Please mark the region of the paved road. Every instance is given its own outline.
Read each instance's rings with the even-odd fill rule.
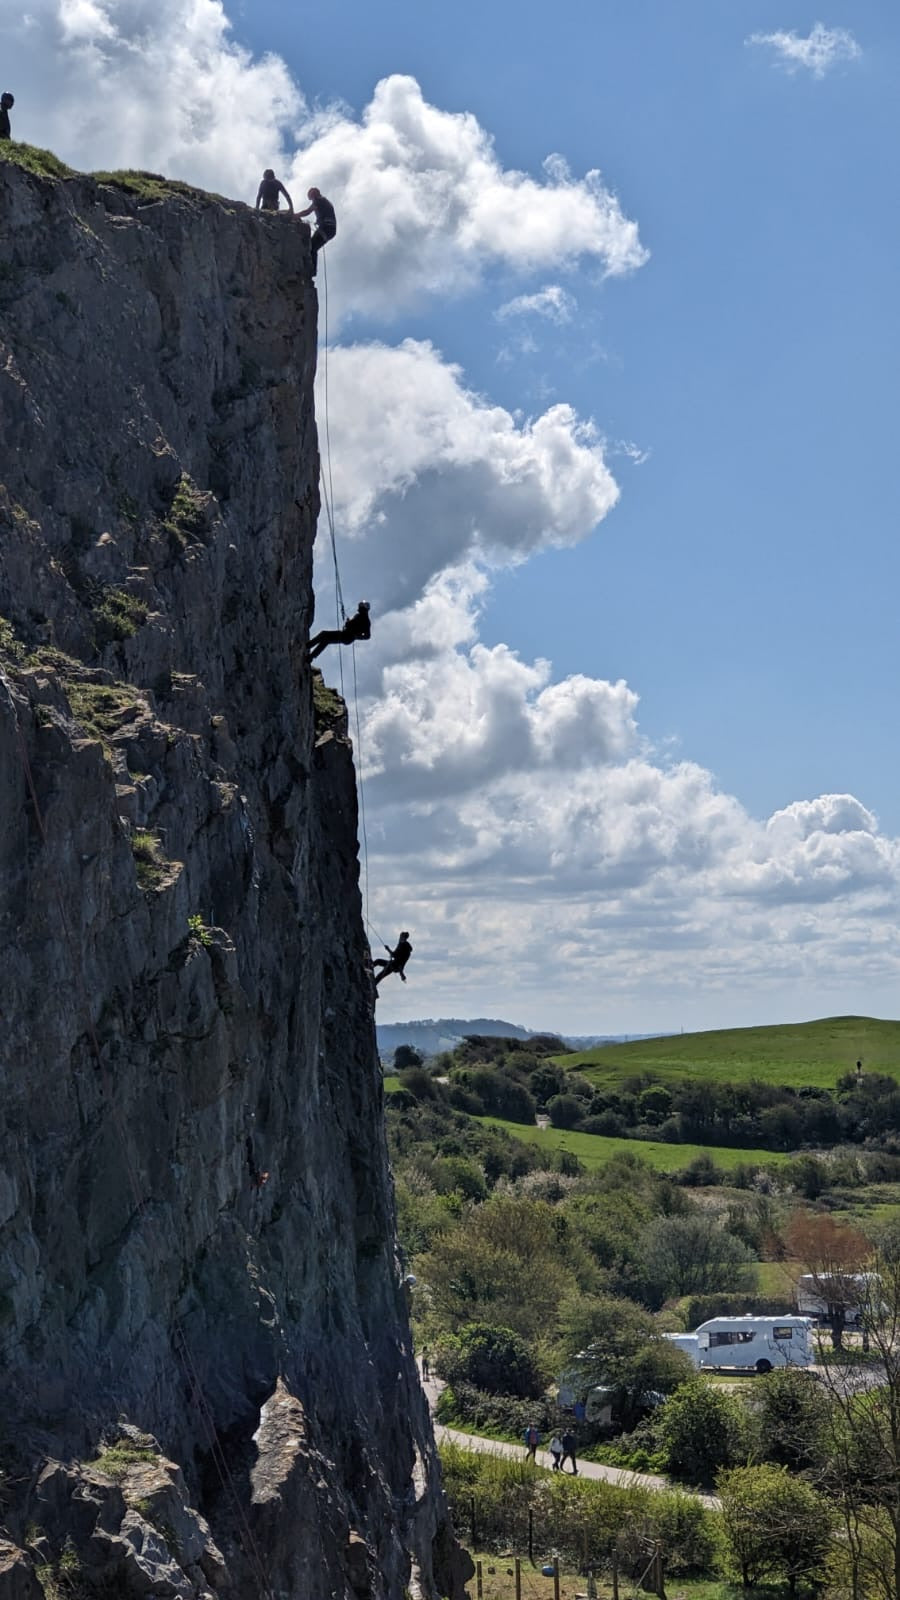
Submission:
[[[581,1461],[577,1475],[584,1478],[604,1481],[621,1486],[637,1486],[656,1492],[672,1490],[673,1485],[661,1476],[636,1472],[589,1461]],[[527,1452],[523,1446],[470,1434],[435,1423],[435,1435],[438,1442],[449,1441],[467,1449],[511,1459],[525,1459]],[[424,1385],[432,1415],[443,1383],[431,1380]],[[552,1459],[547,1452],[539,1450],[536,1457],[538,1466],[552,1471]],[[721,1501],[715,1496],[698,1494],[698,1498],[707,1508],[718,1509]],[[684,1490],[693,1494],[697,1491]]]

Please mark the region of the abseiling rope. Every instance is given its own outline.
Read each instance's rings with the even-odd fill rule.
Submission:
[[[320,479],[330,536],[335,582],[336,615],[339,625],[347,620],[340,574],[335,527],[331,447],[330,442],[328,374],[328,298],[327,255],[322,250],[325,292],[324,325],[324,399],[327,482],[325,464],[320,461]],[[356,731],[357,772],[360,806],[360,816],[363,850],[364,922],[388,952],[390,948],[379,936],[369,920],[369,862],[361,729],[355,643],[351,644],[353,675],[354,715]],[[343,658],[339,653],[341,693],[344,700]]]

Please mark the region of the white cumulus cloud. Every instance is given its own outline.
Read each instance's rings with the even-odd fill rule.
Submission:
[[[550,284],[533,293],[519,295],[499,307],[496,313],[497,319],[504,320],[513,317],[536,315],[560,324],[570,321],[577,306],[575,298],[558,284]]]
[[[844,28],[829,28],[818,21],[806,37],[794,31],[779,30],[768,33],[754,33],[746,43],[770,48],[781,65],[792,73],[802,69],[810,71],[816,78],[822,78],[832,68],[842,62],[858,59],[862,53],[861,48],[851,32]]]
[[[427,342],[406,340],[398,348],[375,343],[334,348],[328,358],[330,458],[333,476],[336,521],[344,540],[344,586],[349,598],[367,587],[380,612],[412,605],[437,575],[475,556],[494,565],[511,565],[542,548],[572,544],[585,537],[609,513],[619,495],[595,428],[563,403],[555,405],[533,419],[521,420],[466,388],[461,373]],[[322,560],[320,591],[327,585],[327,564]],[[320,409],[324,404],[324,368],[319,387]]]

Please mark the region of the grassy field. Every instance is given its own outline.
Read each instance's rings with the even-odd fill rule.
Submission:
[[[861,1017],[838,1017],[800,1024],[702,1032],[606,1046],[557,1058],[566,1068],[575,1068],[599,1087],[614,1087],[627,1077],[647,1073],[660,1080],[708,1075],[725,1082],[760,1081],[799,1087],[806,1086],[833,1088],[841,1074],[854,1070],[856,1061],[862,1059],[864,1070],[884,1072],[900,1079],[900,1022]]]
[[[494,1117],[473,1119],[484,1124],[500,1127],[518,1139],[536,1144],[546,1152],[568,1151],[577,1157],[589,1171],[602,1167],[615,1155],[626,1151],[643,1160],[658,1171],[671,1172],[681,1170],[698,1155],[708,1155],[721,1169],[730,1170],[742,1164],[779,1165],[790,1159],[787,1154],[761,1150],[699,1145],[686,1143],[676,1144],[586,1134],[574,1131],[525,1125]]]
[[[781,1589],[745,1590],[714,1580],[670,1579],[666,1580],[669,1600],[756,1600],[764,1600],[787,1593]],[[483,1600],[513,1600],[516,1594],[513,1559],[507,1554],[498,1555],[484,1552],[473,1552],[473,1559],[480,1564]],[[542,1575],[539,1563],[532,1567],[525,1556],[521,1561],[521,1600],[552,1600],[554,1592],[553,1579]],[[560,1600],[571,1600],[586,1593],[586,1578],[567,1569],[560,1569]],[[597,1600],[610,1600],[613,1592],[608,1574],[597,1577]],[[635,1593],[633,1580],[629,1582],[623,1579],[620,1583],[620,1593],[630,1598]],[[477,1579],[473,1578],[467,1587],[467,1594],[474,1600],[478,1593]]]

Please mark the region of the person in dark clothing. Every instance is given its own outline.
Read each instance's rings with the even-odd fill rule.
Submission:
[[[566,1431],[562,1437],[563,1454],[560,1463],[560,1470],[564,1470],[564,1464],[566,1459],[571,1459],[573,1476],[578,1474],[576,1458],[576,1442],[575,1435],[570,1431]]]
[[[336,215],[333,205],[315,186],[308,190],[309,206],[298,214],[302,219],[314,211],[317,225],[311,239],[312,261],[312,276],[316,275],[318,251],[336,235]]]
[[[326,648],[331,644],[349,644],[370,639],[371,635],[370,608],[368,601],[359,602],[356,613],[345,621],[341,629],[320,631],[309,642],[309,651],[308,660],[312,661]]]
[[[401,931],[396,947],[392,950],[386,946],[390,959],[386,962],[382,957],[373,962],[373,968],[381,968],[375,979],[376,988],[384,977],[392,973],[397,973],[405,983],[404,970],[412,953],[412,947],[409,941],[408,931]]]
[[[256,202],[256,209],[262,209],[273,212],[279,212],[280,198],[282,194],[287,201],[290,214],[294,215],[294,209],[290,195],[282,183],[276,178],[273,169],[266,169],[259,186]]]
[[[11,127],[9,113],[14,104],[14,96],[8,92],[4,92],[0,98],[0,139],[11,139]]]

